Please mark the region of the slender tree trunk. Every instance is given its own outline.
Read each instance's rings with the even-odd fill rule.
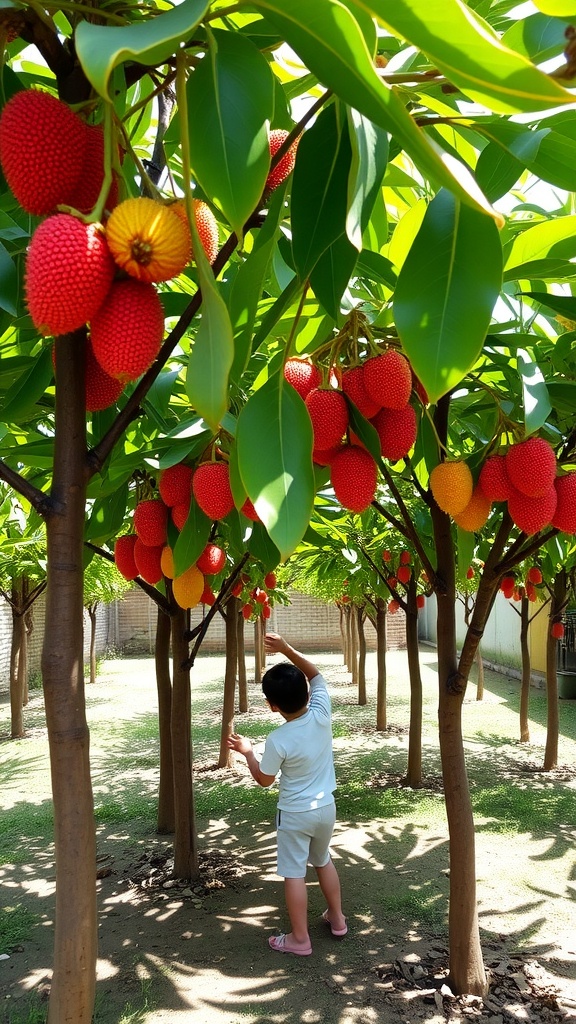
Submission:
[[[386,635],[387,613],[387,604],[383,597],[377,597],[376,624],[377,664],[376,724],[376,731],[385,731],[387,727],[387,706],[386,693],[387,685],[386,662],[387,639]]]
[[[475,659],[477,667],[477,675],[476,698],[477,701],[482,701],[484,694],[484,668],[480,645],[478,645],[475,655]]]
[[[85,505],[85,460],[84,355],[83,332],[58,337],[58,385],[56,389],[56,427],[51,498],[53,505],[47,515],[47,585],[45,635],[41,660],[50,756],[54,814],[56,885],[54,964],[48,1014],[48,1024],[90,1024],[94,1006],[97,945],[95,824],[89,758],[89,733],[86,720],[83,669],[83,544]]]
[[[220,748],[218,763],[218,768],[231,768],[234,762],[233,752],[227,745],[227,741],[234,729],[235,688],[236,684],[236,672],[238,660],[237,627],[237,601],[236,597],[230,597],[226,603],[225,619],[226,651],[224,686],[221,726]]]
[[[238,600],[237,626],[238,672],[237,670],[238,682],[238,693],[239,713],[245,713],[248,711],[248,692],[245,653],[245,621],[241,611],[241,606]]]
[[[348,666],[347,638],[346,619],[345,610],[342,604],[339,604],[339,623],[341,638],[343,661],[344,665]]]
[[[557,657],[558,643],[556,638],[552,635],[551,628],[554,623],[561,622],[567,601],[567,572],[563,569],[558,572],[554,581],[549,617],[549,627],[547,632],[546,651],[546,684],[547,706],[547,733],[543,767],[545,771],[553,769],[558,763],[559,724],[559,707],[557,669]]]
[[[365,706],[367,703],[366,674],[366,655],[367,651],[364,627],[364,621],[365,617],[363,608],[357,606],[356,610],[356,626],[358,638],[358,706]]]
[[[529,721],[529,699],[531,679],[531,666],[530,651],[528,639],[529,629],[529,602],[527,597],[523,596],[521,603],[521,627],[520,631],[521,661],[522,669],[520,699],[520,741],[527,744],[530,740]]]
[[[90,621],[90,641],[89,652],[90,674],[90,683],[95,685],[96,679],[96,617],[97,603],[94,603],[87,608]]]
[[[255,663],[254,672],[254,680],[256,684],[260,685],[262,680],[263,670],[262,643],[262,619],[258,616],[254,623],[254,659]]]
[[[29,659],[30,641],[33,630],[33,614],[30,607],[23,615],[24,629],[22,659],[22,665],[20,671],[21,680],[22,702],[23,707],[26,707],[29,701]]]
[[[348,603],[345,608],[346,643],[346,658],[345,662],[348,670],[354,677],[354,654],[352,608]]]
[[[353,685],[358,685],[358,671],[359,665],[358,660],[359,646],[359,642],[356,613],[354,609],[350,608],[349,616],[350,628],[350,656],[351,662],[350,669]]]
[[[406,784],[413,788],[419,788],[422,784],[422,685],[419,656],[417,592],[416,583],[413,577],[409,581],[407,596],[406,633],[407,650],[410,690],[410,720],[407,770],[405,780]]]
[[[25,656],[25,628],[24,617],[21,613],[22,597],[22,579],[13,580],[11,591],[12,631],[10,655],[10,694],[11,716],[11,738],[20,738],[24,736],[22,666]]]
[[[159,779],[157,821],[157,831],[162,834],[170,834],[174,832],[175,824],[174,799],[174,778],[172,752],[171,721],[172,695],[172,683],[170,669],[170,648],[171,618],[158,607],[155,643],[155,668],[158,699],[159,731]]]
[[[185,610],[177,608],[171,620],[171,636],[173,665],[172,674],[173,683],[171,728],[174,781],[174,805],[175,823],[174,846],[174,877],[181,879],[196,879],[199,873],[192,770],[191,708],[190,671],[185,665],[189,655],[188,645],[185,639],[189,616]]]

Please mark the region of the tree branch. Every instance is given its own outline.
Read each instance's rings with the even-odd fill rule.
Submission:
[[[38,513],[45,519],[52,514],[56,514],[62,509],[62,505],[34,485],[20,474],[12,469],[0,459],[0,479],[4,480],[14,491],[26,499]]]

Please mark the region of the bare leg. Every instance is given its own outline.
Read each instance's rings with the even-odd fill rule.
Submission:
[[[322,892],[327,902],[327,909],[326,918],[329,922],[332,928],[338,930],[346,928],[346,920],[342,912],[341,899],[341,889],[339,877],[333,862],[330,859],[325,866],[315,868],[320,886]]]
[[[305,878],[285,878],[285,899],[292,930],[287,936],[287,943],[289,947],[299,946],[306,947],[310,945],[307,918],[307,910],[308,898]]]

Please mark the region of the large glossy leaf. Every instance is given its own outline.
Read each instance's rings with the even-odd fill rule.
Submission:
[[[535,67],[527,58],[504,45],[486,21],[479,17],[468,5],[457,0],[394,0],[393,4],[381,0],[358,0],[361,7],[369,9],[382,25],[420,49],[451,83],[471,99],[497,112],[510,113],[538,111],[573,103],[575,97],[556,81]]]
[[[239,416],[237,428],[237,447],[238,465],[244,486],[271,538],[284,560],[293,552],[307,529],[314,500],[314,478],[312,466],[312,427],[308,413],[300,396],[286,383],[281,373],[275,373],[250,399]]]
[[[466,166],[443,152],[419,129],[400,96],[379,77],[359,26],[352,14],[339,0],[293,0],[254,0],[252,6],[259,10],[273,23],[319,81],[332,90],[351,107],[393,135],[425,175],[455,192],[464,201],[485,211],[502,224],[502,217],[490,207]],[[374,14],[373,4],[355,0],[354,6]]]
[[[346,235],[342,234],[321,256],[310,275],[310,283],[316,297],[330,316],[335,320],[339,318],[341,300],[355,267],[358,256],[357,250]]]
[[[542,372],[539,367],[524,349],[518,349],[518,368],[522,385],[525,424],[527,435],[540,429],[547,419],[551,411],[551,404],[546,384]]]
[[[501,38],[504,45],[526,56],[534,63],[540,63],[563,52],[566,45],[566,30],[568,22],[539,13],[516,19]]]
[[[54,375],[51,353],[51,346],[46,345],[36,357],[30,361],[29,366],[6,392],[3,398],[0,410],[0,419],[7,423],[21,423],[31,414],[36,404],[43,395]]]
[[[576,110],[562,115],[567,120],[558,123],[558,130],[554,130],[552,120],[543,122],[541,127],[535,129],[503,120],[477,125],[477,129],[484,136],[493,140],[519,161],[520,169],[527,168],[538,177],[558,187],[571,191],[574,185],[574,177],[572,169],[576,160]]]
[[[528,229],[516,236],[506,253],[505,268],[506,272],[522,270],[527,264],[547,259],[570,260],[576,256],[576,220],[572,215],[542,222]]]
[[[557,295],[551,293],[531,291],[523,293],[555,312],[568,319],[576,321],[576,297]]]
[[[576,0],[534,0],[534,5],[542,12],[557,17],[562,17],[571,18],[576,16]]]
[[[233,337],[228,310],[214,283],[210,286],[208,280],[204,280],[202,288],[202,313],[199,327],[195,337],[189,359],[186,378],[186,390],[191,404],[213,429],[217,429],[228,407],[228,376],[233,360]]]
[[[299,144],[293,180],[291,204],[292,224],[292,249],[295,266],[302,281],[306,279],[322,253],[344,232],[346,223],[348,179],[350,171],[352,156],[347,124],[340,106],[333,103],[320,114],[312,128],[305,133]]]
[[[174,546],[173,552],[176,575],[180,575],[196,562],[203,550],[208,540],[211,527],[211,521],[199,508],[194,498],[192,497],[189,514]]]
[[[223,212],[240,239],[244,224],[257,205],[263,191],[270,164],[268,137],[268,122],[272,118],[274,106],[274,80],[268,63],[251,41],[239,33],[217,30],[210,33],[208,52],[188,80],[188,127],[192,171],[205,192]]]
[[[178,50],[182,41],[190,38],[209,7],[209,0],[183,0],[179,5],[154,17],[126,26],[104,26],[84,21],[79,24],[75,33],[75,47],[78,58],[86,76],[96,91],[106,99],[111,99],[109,93],[110,79],[115,68],[128,61],[136,62],[146,66],[156,66],[163,63]]]
[[[119,532],[123,524],[127,506],[129,489],[126,482],[112,494],[96,500],[92,507],[90,516],[85,529],[85,539],[99,545],[115,537]]]
[[[502,282],[502,256],[499,234],[493,222],[457,201],[451,193],[443,190],[430,203],[418,234],[400,272],[393,304],[396,325],[402,344],[415,372],[433,402],[457,385],[474,364],[480,353]]]
[[[15,300],[18,293],[18,278],[15,264],[12,259],[6,248],[0,242],[0,307],[13,316],[17,316],[17,306]]]
[[[350,241],[360,253],[363,243],[363,234],[366,228],[386,170],[389,149],[387,133],[356,111],[348,108],[349,135],[352,149],[352,161],[349,175],[346,226],[346,232]]]

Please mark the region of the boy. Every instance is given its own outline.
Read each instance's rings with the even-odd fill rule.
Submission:
[[[228,741],[228,746],[243,755],[255,781],[263,787],[271,786],[280,770],[277,820],[278,874],[284,877],[286,903],[291,925],[290,933],[269,937],[270,948],[278,952],[306,956],[312,953],[307,920],[306,870],[308,861],[314,866],[327,907],[322,917],[334,937],[341,938],[347,934],[347,922],[342,913],[340,879],[330,856],[329,847],[335,822],[335,806],[333,792],[336,786],[332,751],[331,704],[325,681],[313,664],[277,634],[269,633],[265,638],[266,653],[282,653],[290,661],[270,667],[263,677],[262,688],[270,709],[283,717],[285,722],[268,736],[260,763],[254,754],[250,739],[233,733]]]

